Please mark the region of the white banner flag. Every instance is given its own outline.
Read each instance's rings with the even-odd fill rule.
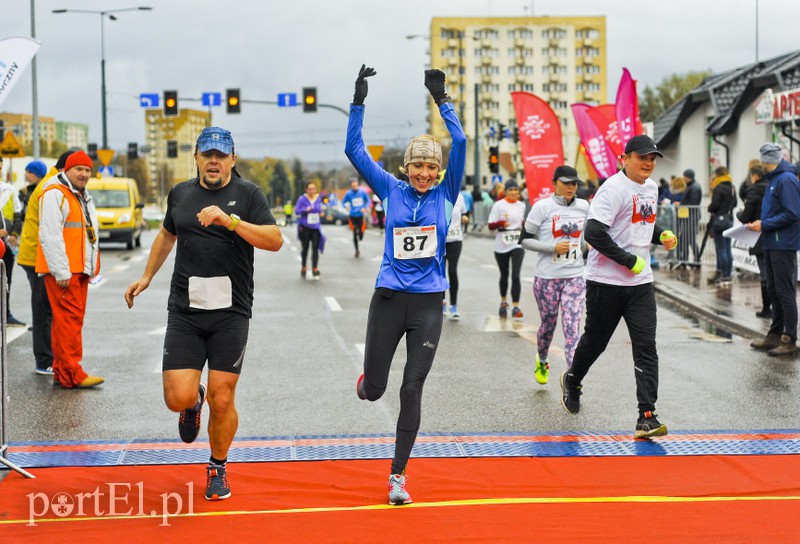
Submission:
[[[30,37],[20,36],[9,36],[11,37],[0,38],[0,106],[14,86],[24,70],[29,64],[42,43]]]

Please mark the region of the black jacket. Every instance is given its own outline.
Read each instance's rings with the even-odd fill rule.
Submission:
[[[745,196],[744,209],[737,214],[737,218],[744,224],[753,222],[760,219],[763,200],[768,186],[767,178],[762,178],[750,187]],[[748,250],[751,255],[763,255],[762,238],[760,236],[755,246]]]
[[[737,199],[736,192],[731,182],[729,176],[728,179],[719,182],[713,190],[711,202],[707,208],[712,217],[716,215],[728,215],[732,223],[733,216],[732,212],[737,204]]]

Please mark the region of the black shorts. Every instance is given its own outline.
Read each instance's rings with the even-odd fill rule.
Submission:
[[[164,343],[164,352],[162,362],[162,370],[194,369],[202,371],[206,361],[210,370],[222,371],[240,375],[249,331],[249,318],[242,314],[234,312],[220,311],[197,313],[187,313],[170,311]]]

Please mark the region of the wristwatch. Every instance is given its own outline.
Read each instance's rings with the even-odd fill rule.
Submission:
[[[230,214],[231,219],[231,223],[230,224],[227,228],[227,230],[232,231],[234,231],[236,227],[239,223],[241,220],[239,216],[235,214]]]

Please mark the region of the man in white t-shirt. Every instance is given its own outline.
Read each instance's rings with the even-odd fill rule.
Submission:
[[[630,333],[634,363],[639,415],[634,434],[636,439],[667,435],[667,427],[659,422],[655,411],[658,389],[658,357],[656,347],[656,306],[650,258],[650,245],[660,243],[669,251],[677,245],[677,238],[671,230],[664,231],[656,223],[658,186],[650,177],[655,167],[657,157],[664,157],[650,137],[641,135],[632,138],[626,143],[623,170],[608,179],[598,190],[591,204],[584,233],[585,240],[591,246],[585,270],[587,289],[587,312],[584,332],[578,344],[571,368],[561,376],[562,404],[567,411],[574,414],[579,412],[582,380],[605,349],[620,320],[624,319]]]

